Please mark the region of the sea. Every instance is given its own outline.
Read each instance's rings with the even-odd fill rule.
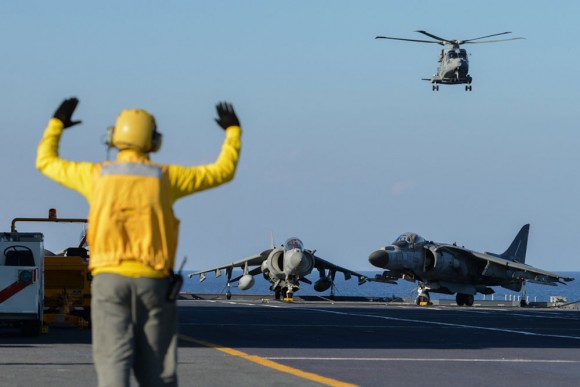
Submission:
[[[334,286],[334,294],[338,296],[380,298],[415,298],[417,294],[417,283],[400,279],[397,284],[390,284],[375,282],[367,282],[358,286],[358,279],[354,276],[349,280],[345,280],[341,273],[337,273]],[[550,302],[552,297],[556,297],[565,302],[580,302],[580,272],[557,272],[557,274],[576,279],[573,281],[552,286],[530,283],[526,284],[526,302]],[[185,271],[182,292],[193,293],[226,294],[227,288],[227,283],[225,275],[216,278],[213,273],[207,273],[204,281],[200,283],[199,276],[188,278],[188,274],[193,273]],[[483,295],[479,294],[475,295],[475,300],[520,301],[522,296],[521,292],[516,292],[497,286],[493,288],[496,294],[490,295]],[[231,285],[230,290],[232,294],[273,294],[269,289],[269,282],[260,275],[255,277],[255,284],[251,289],[243,291],[237,288],[235,283]],[[321,296],[326,297],[331,295],[330,289],[324,292],[316,292],[311,284],[301,283],[299,291],[295,292],[295,296]],[[434,293],[430,293],[431,299],[447,299],[454,300],[456,296]],[[360,271],[359,273],[371,278],[382,271]],[[319,278],[317,272],[307,276],[313,283]],[[242,272],[234,271],[233,278]]]

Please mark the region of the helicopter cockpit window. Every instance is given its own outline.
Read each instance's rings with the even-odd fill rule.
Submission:
[[[284,245],[285,250],[289,250],[296,249],[303,250],[303,243],[297,238],[291,238],[287,240]]]
[[[459,58],[463,59],[467,59],[467,54],[466,50],[462,49],[461,49],[458,55],[459,57]]]
[[[453,59],[457,58],[457,56],[456,52],[452,51],[451,51],[449,52],[448,53],[448,57],[449,59]]]

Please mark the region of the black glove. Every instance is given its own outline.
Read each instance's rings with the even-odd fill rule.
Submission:
[[[218,116],[215,120],[218,124],[221,127],[225,130],[231,126],[240,126],[239,120],[235,113],[233,106],[229,103],[225,102],[219,102],[216,106]]]
[[[65,129],[81,123],[83,121],[77,120],[79,121],[72,121],[71,119],[75,109],[79,102],[77,98],[73,97],[74,98],[65,99],[58,108],[52,117],[58,119],[64,124]]]

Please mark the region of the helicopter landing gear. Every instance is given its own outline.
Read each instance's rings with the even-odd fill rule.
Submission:
[[[435,85],[435,84],[432,86],[432,90],[435,91],[439,91],[439,85]]]
[[[472,91],[472,86],[470,85],[466,85],[465,87],[465,91]]]

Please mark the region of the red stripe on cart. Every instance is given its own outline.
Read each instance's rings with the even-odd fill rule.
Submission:
[[[24,283],[17,281],[0,291],[0,303],[2,303],[13,296],[20,291],[27,287],[29,284]]]

